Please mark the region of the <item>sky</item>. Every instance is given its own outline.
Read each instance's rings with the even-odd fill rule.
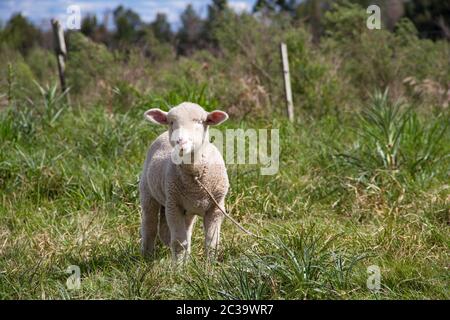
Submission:
[[[67,9],[72,5],[78,5],[80,9],[82,17],[88,14],[96,14],[101,22],[105,11],[112,10],[119,5],[129,8],[138,13],[144,22],[148,22],[153,21],[158,12],[166,14],[173,28],[177,28],[180,24],[179,17],[180,13],[186,8],[187,4],[191,3],[199,14],[204,17],[207,12],[207,6],[212,0],[116,0],[16,0],[0,0],[0,20],[3,25],[10,18],[12,14],[20,12],[38,26],[45,28],[49,27],[49,18],[56,18],[64,22],[68,16]],[[237,12],[247,11],[251,11],[255,0],[228,0],[229,5]]]

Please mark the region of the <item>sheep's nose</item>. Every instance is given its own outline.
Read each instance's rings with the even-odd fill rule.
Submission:
[[[177,145],[178,144],[182,146],[186,144],[187,142],[188,141],[181,139],[183,138],[179,138],[177,141]]]

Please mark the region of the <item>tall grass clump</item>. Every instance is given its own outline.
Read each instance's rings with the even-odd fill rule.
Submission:
[[[165,110],[168,110],[172,107],[186,101],[199,104],[207,111],[211,111],[217,108],[220,108],[218,99],[212,95],[208,89],[208,85],[204,83],[202,84],[190,84],[184,81],[180,81],[175,89],[170,90],[162,94],[158,95],[151,94],[145,97],[145,99],[141,102],[147,107],[159,107]]]
[[[64,105],[62,100],[68,95],[68,91],[61,93],[58,92],[59,89],[56,83],[51,86],[48,85],[44,87],[39,84],[40,83],[34,82],[38,88],[42,98],[42,118],[48,125],[52,126],[58,119],[66,106]]]
[[[270,266],[279,284],[282,295],[291,298],[319,298],[325,296],[333,296],[337,298],[343,295],[351,287],[355,285],[356,277],[356,268],[359,262],[366,257],[364,253],[351,252],[343,247],[340,238],[343,234],[335,233],[330,234],[325,230],[311,224],[297,229],[285,228],[279,232],[279,236],[273,236],[270,243],[266,244],[275,248],[269,256]]]
[[[341,239],[342,235],[334,232],[330,234],[325,230],[308,223],[306,226],[273,228],[266,238],[257,239],[250,250],[245,250],[237,260],[225,255],[223,262],[212,264],[205,264],[197,259],[190,262],[187,274],[183,278],[188,286],[187,295],[193,297],[200,297],[204,299],[227,299],[231,300],[242,299],[276,299],[280,298],[295,299],[306,299],[327,297],[340,298],[345,297],[351,289],[360,286],[360,269],[362,260],[368,257],[366,253],[344,248]]]
[[[447,160],[448,163],[449,151],[445,141],[448,136],[448,122],[443,115],[434,118],[432,117],[426,121],[419,119],[414,109],[398,101],[390,102],[387,90],[383,93],[378,92],[373,95],[369,104],[357,119],[359,123],[356,131],[358,139],[355,143],[351,151],[340,155],[346,164],[351,165],[358,173],[360,179],[374,182],[381,186],[387,177],[402,184],[407,184],[409,180],[424,183],[430,182],[434,178],[442,178],[443,173],[441,169]]]

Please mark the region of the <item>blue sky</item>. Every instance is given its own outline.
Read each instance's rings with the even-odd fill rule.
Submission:
[[[153,20],[157,12],[161,12],[167,14],[169,20],[176,29],[179,24],[179,15],[185,8],[188,3],[191,3],[194,7],[202,16],[206,16],[207,6],[212,0],[130,0],[126,1],[114,0],[16,0],[0,0],[0,21],[4,24],[10,17],[14,13],[20,12],[37,25],[45,28],[49,26],[49,19],[53,17],[65,21],[67,14],[67,8],[71,5],[79,5],[83,16],[89,13],[95,13],[101,20],[105,11],[113,9],[121,4],[126,7],[130,8],[137,12],[145,22],[149,22]],[[252,9],[255,0],[228,0],[229,5],[235,10],[239,12],[244,10],[249,11]]]

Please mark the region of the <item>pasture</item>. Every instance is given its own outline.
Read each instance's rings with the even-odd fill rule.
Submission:
[[[260,23],[251,14],[223,11],[209,28],[214,31],[210,47],[192,44],[175,54],[175,40],[166,41],[148,34],[139,40],[113,40],[106,45],[91,34],[75,31],[66,33],[68,44],[67,75],[68,94],[61,94],[54,53],[44,46],[18,47],[4,35],[0,51],[0,299],[449,299],[450,143],[448,97],[450,78],[448,40],[421,39],[408,19],[401,20],[395,30],[367,30],[365,8],[347,2],[324,15],[321,42],[313,41],[310,29],[294,21],[273,18],[273,24]],[[279,129],[280,169],[273,175],[260,175],[260,164],[228,164],[231,189],[226,200],[227,212],[261,239],[244,234],[226,219],[223,226],[218,260],[206,262],[201,221],[194,228],[192,256],[183,268],[171,266],[170,250],[158,243],[154,259],[146,259],[140,255],[140,212],[138,183],[148,146],[165,128],[144,122],[143,113],[154,106],[165,110],[184,101],[196,102],[207,110],[224,109],[231,118],[217,129]],[[280,40],[288,44],[295,115],[293,123],[285,115],[283,81],[278,52]],[[73,266],[80,268],[80,287],[74,289],[66,284]],[[25,35],[25,30],[13,34],[14,22],[4,26],[11,37]]]

